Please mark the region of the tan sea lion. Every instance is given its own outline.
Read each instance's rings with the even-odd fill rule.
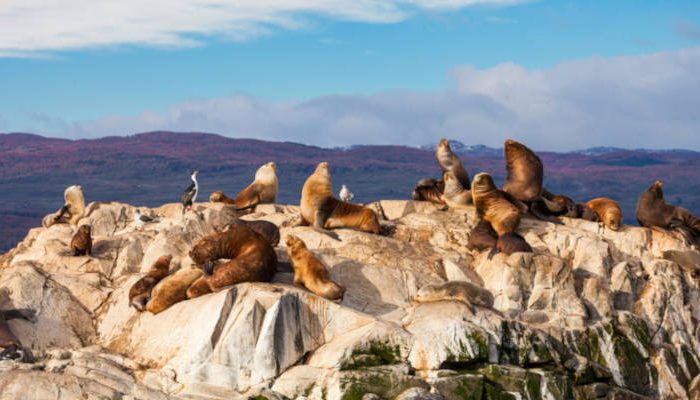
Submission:
[[[259,204],[275,203],[278,192],[278,179],[276,173],[276,164],[273,162],[269,162],[260,167],[256,172],[254,181],[237,195],[235,199],[231,199],[222,192],[218,191],[210,194],[210,202],[221,202],[234,205],[238,211],[252,208]]]
[[[426,178],[418,181],[414,187],[412,194],[413,200],[420,201],[426,201],[441,205],[446,205],[442,197],[442,193],[444,190],[444,181],[440,181],[430,178]]]
[[[515,232],[519,225],[521,216],[521,211],[508,194],[496,187],[490,175],[486,173],[478,173],[472,182],[471,191],[477,212],[477,228],[483,219],[491,225],[497,236],[496,243],[496,248],[506,254],[510,254],[517,251],[531,252],[532,250],[522,237]],[[483,231],[479,234],[484,235]]]
[[[154,314],[160,313],[174,304],[187,299],[187,291],[190,286],[203,275],[203,271],[198,268],[184,268],[176,271],[163,279],[152,289],[149,301],[146,305],[146,310]]]
[[[303,286],[310,291],[315,294],[330,300],[335,300],[342,299],[346,287],[331,280],[330,275],[325,265],[308,249],[303,241],[296,236],[289,234],[286,239],[287,251],[294,268],[294,284]]]
[[[601,222],[608,228],[615,231],[619,230],[622,225],[622,210],[617,202],[608,198],[601,197],[590,200],[586,203],[586,207],[593,211]]]
[[[338,200],[333,196],[331,178],[327,162],[320,162],[313,174],[309,176],[303,185],[300,206],[302,220],[319,231],[327,233],[326,229],[347,228],[378,234],[380,233],[380,227],[377,216],[374,211],[366,207]]]
[[[443,174],[449,170],[464,188],[469,188],[471,184],[471,181],[467,172],[463,166],[460,159],[455,155],[450,146],[448,139],[442,137],[436,149],[436,158],[440,166]]]
[[[508,138],[504,143],[504,153],[506,161],[507,177],[502,189],[516,199],[527,204],[530,213],[538,219],[554,222],[560,222],[553,215],[564,212],[564,207],[544,197],[543,178],[544,174],[542,161],[534,152],[524,145]]]
[[[635,213],[637,220],[641,226],[648,227],[655,227],[677,231],[690,243],[694,243],[700,236],[700,220],[689,211],[684,208],[667,204],[664,199],[662,188],[662,182],[657,180],[654,184],[647,189],[640,197],[637,204]]]
[[[493,306],[494,300],[494,296],[487,290],[481,287],[466,281],[449,281],[444,283],[427,285],[419,289],[413,300],[419,303],[424,303],[442,301],[456,301],[464,303],[468,305],[474,305],[489,308]]]
[[[92,248],[91,227],[90,225],[81,225],[73,237],[70,244],[71,249],[74,256],[91,255]]]
[[[144,311],[151,296],[151,292],[158,282],[167,276],[168,276],[170,263],[173,258],[169,255],[165,255],[158,258],[148,271],[147,275],[138,280],[130,289],[129,294],[129,305],[134,307],[139,311]]]
[[[45,216],[42,221],[42,226],[47,227],[59,223],[66,223],[74,225],[82,218],[85,212],[85,202],[82,187],[78,185],[72,185],[65,189],[64,194],[64,205],[56,212]]]
[[[211,292],[215,292],[227,286],[242,282],[270,282],[277,269],[277,256],[270,243],[262,236],[244,224],[235,224],[228,231],[214,233],[204,237],[197,242],[189,254],[193,261],[206,273],[192,284],[187,291],[188,298],[194,298]],[[216,263],[217,259],[230,259],[230,261],[220,263]]]
[[[450,170],[444,172],[443,176],[444,186],[444,192],[442,195],[442,199],[447,206],[454,209],[466,209],[473,204],[471,192],[461,184],[459,180]]]

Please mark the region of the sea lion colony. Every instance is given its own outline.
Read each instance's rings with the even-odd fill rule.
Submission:
[[[489,258],[496,253],[533,252],[532,248],[517,231],[522,218],[535,218],[561,224],[559,217],[579,218],[599,222],[606,228],[616,231],[622,229],[622,213],[618,204],[612,199],[601,197],[578,203],[566,195],[549,193],[543,185],[544,166],[540,158],[531,150],[522,144],[509,139],[504,142],[507,177],[502,187],[498,188],[490,174],[483,172],[476,174],[472,181],[458,156],[453,152],[447,139],[441,139],[435,153],[441,172],[441,180],[426,178],[419,180],[413,190],[412,199],[440,204],[442,211],[475,209],[476,217],[466,245],[472,251],[489,251]],[[201,238],[192,245],[189,255],[198,268],[170,269],[172,256],[168,254],[161,255],[146,274],[130,288],[128,303],[140,312],[147,311],[156,314],[181,301],[218,291],[240,282],[256,281],[269,282],[277,271],[277,256],[274,250],[280,240],[279,227],[267,221],[244,221],[236,217],[223,228]],[[377,214],[369,208],[334,198],[328,162],[321,162],[303,185],[300,204],[300,225],[307,225],[338,240],[332,229],[348,228],[376,234],[382,231]],[[700,245],[700,220],[686,209],[666,204],[659,180],[640,196],[635,215],[641,226],[668,231],[680,236],[694,247]],[[330,300],[342,300],[345,290],[344,286],[332,280],[328,269],[299,237],[288,235],[285,244],[294,269],[294,283]],[[210,201],[228,204],[237,212],[249,211],[259,204],[274,203],[278,192],[277,166],[273,161],[258,168],[253,182],[232,199],[219,190],[211,194]],[[45,227],[61,223],[75,226],[87,212],[82,187],[76,185],[66,188],[64,205],[57,211],[46,216],[41,223]],[[475,287],[449,286],[424,288],[414,300],[421,302],[453,299],[478,305],[489,303]],[[8,318],[24,318],[32,312],[28,310],[23,314],[0,312],[0,358],[31,360],[5,321]],[[90,225],[83,225],[77,229],[70,243],[69,255],[90,257],[93,246]],[[199,187],[196,170],[191,175],[192,182],[182,196],[183,215],[192,209]],[[139,229],[145,223],[136,213],[134,223]]]

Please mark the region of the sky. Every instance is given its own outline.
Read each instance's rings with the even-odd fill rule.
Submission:
[[[298,142],[327,147],[367,144],[425,145],[446,136],[467,143],[499,147],[506,138],[515,138],[537,149],[566,151],[597,146],[700,149],[700,1],[397,0],[267,0],[245,1],[221,0],[5,0],[0,3],[0,132],[27,132],[66,138],[91,138],[159,130],[211,132],[227,136]]]

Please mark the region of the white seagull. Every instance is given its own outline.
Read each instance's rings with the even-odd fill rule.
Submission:
[[[345,184],[343,184],[339,193],[339,196],[342,201],[344,201],[348,202],[354,198],[354,194],[351,192],[349,190]]]
[[[142,229],[145,224],[149,223],[154,221],[154,218],[146,215],[141,214],[140,208],[139,210],[138,207],[135,211],[134,218],[134,222],[136,226],[138,229]]]

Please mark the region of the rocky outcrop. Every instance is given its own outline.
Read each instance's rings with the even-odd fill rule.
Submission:
[[[565,219],[563,226],[524,218],[519,230],[536,252],[489,256],[465,248],[474,217],[472,212],[441,211],[425,202],[382,201],[369,205],[381,214],[392,235],[380,236],[348,230],[337,230],[339,241],[306,227],[294,227],[298,207],[265,204],[243,218],[270,221],[281,227],[280,266],[272,283],[243,283],[210,295],[181,302],[156,315],[136,312],[128,303],[128,290],[162,254],[171,254],[173,268],[185,274],[195,266],[187,253],[198,239],[231,221],[236,214],[223,204],[198,204],[183,217],[179,204],[170,204],[148,211],[159,219],[138,230],[132,220],[135,208],[122,203],[90,203],[76,225],[60,224],[31,230],[24,241],[0,258],[0,286],[10,294],[0,309],[21,308],[36,310],[35,320],[9,320],[10,327],[38,359],[35,364],[0,361],[0,398],[125,398],[148,399],[181,398],[204,399],[254,398],[281,399],[690,399],[699,394],[700,348],[697,331],[700,312],[697,253],[668,233],[629,226],[615,233],[588,221]],[[332,302],[292,285],[292,272],[283,243],[290,232],[299,237],[329,267],[331,278],[347,287],[342,302]],[[461,280],[474,298],[414,301],[421,288]],[[69,240],[82,223],[93,226],[93,255],[76,257],[69,255]]]

